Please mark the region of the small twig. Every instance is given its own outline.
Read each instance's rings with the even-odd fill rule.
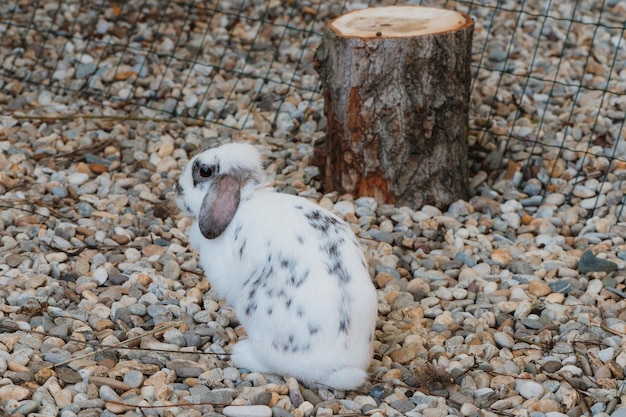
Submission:
[[[86,341],[70,337],[56,336],[34,330],[26,330],[0,323],[0,330],[7,332],[22,332],[30,334],[35,334],[47,337],[53,337],[69,342],[78,343],[86,346],[97,348],[105,348],[98,351],[110,349],[119,349],[145,351],[167,353],[185,354],[206,355],[211,355],[230,356],[230,353],[222,352],[217,353],[215,352],[189,351],[174,351],[166,349],[148,348],[125,346],[102,344],[95,341]],[[154,330],[149,332],[127,340],[122,341],[119,343],[125,343],[144,336],[150,336]],[[162,327],[164,328],[154,329],[158,332],[168,327]],[[171,325],[173,326],[182,322],[177,322]],[[90,354],[98,353],[96,351]]]
[[[75,113],[73,114],[58,114],[42,115],[12,114],[11,117],[20,120],[57,120],[61,121],[66,120],[82,119],[99,120],[112,120],[131,121],[146,122],[167,123],[174,124],[181,123],[187,126],[204,126],[206,122],[200,119],[182,118],[162,118],[143,116],[115,115],[95,115]]]
[[[48,244],[44,242],[38,242],[42,245],[50,249],[64,253],[70,257],[78,256],[84,251],[89,249],[90,250],[106,251],[111,250],[125,250],[129,248],[135,248],[139,249],[143,247],[143,245],[136,244],[116,245],[109,245],[105,244],[99,245],[94,245],[86,244],[81,247],[72,247],[68,249],[64,249]]]
[[[108,139],[89,146],[77,149],[73,151],[55,155],[51,155],[42,159],[58,159],[65,158],[82,157],[89,153],[94,153],[94,154],[103,150],[107,147],[116,144],[118,140],[112,139]]]
[[[100,345],[100,347],[92,352],[87,353],[61,362],[53,365],[55,367],[63,366],[76,360],[82,359],[96,354],[107,350],[121,348],[127,348],[123,344],[129,343],[147,336],[149,336],[162,331],[169,328],[176,326],[183,322],[178,321],[176,322],[168,323],[160,326],[144,334],[141,334],[119,342],[118,344],[104,346]]]
[[[72,217],[66,214],[64,214],[58,211],[57,208],[61,208],[62,206],[52,203],[40,200],[31,200],[15,198],[2,198],[0,201],[9,203],[20,204],[29,204],[45,208],[51,211],[50,215],[46,216],[36,212],[36,211],[24,208],[0,204],[0,208],[19,210],[31,214],[44,216],[44,222],[53,216],[57,216],[72,220]]]

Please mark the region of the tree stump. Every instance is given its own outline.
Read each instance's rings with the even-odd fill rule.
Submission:
[[[452,11],[416,6],[393,6],[367,9],[350,12],[331,21],[316,54],[315,67],[322,79],[327,121],[327,136],[315,149],[315,162],[320,168],[324,190],[351,194],[356,197],[373,196],[381,203],[391,203],[417,208],[427,204],[443,208],[457,200],[468,197],[467,145],[468,113],[471,75],[470,71],[473,22],[469,16]]]

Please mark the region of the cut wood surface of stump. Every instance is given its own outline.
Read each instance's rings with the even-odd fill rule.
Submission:
[[[355,196],[372,196],[382,203],[391,203],[418,208],[428,203],[442,208],[459,199],[466,198],[468,190],[467,149],[467,113],[469,104],[471,49],[473,22],[467,15],[453,11],[415,6],[393,6],[364,9],[348,13],[331,21],[316,55],[316,68],[322,79],[328,124],[326,139],[316,147],[316,162],[320,167],[325,192],[337,191]]]

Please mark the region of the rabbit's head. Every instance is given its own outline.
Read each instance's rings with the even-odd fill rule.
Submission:
[[[219,236],[228,226],[235,215],[241,199],[245,199],[250,192],[264,183],[265,179],[258,151],[252,145],[241,143],[232,143],[207,150],[194,157],[185,167],[178,181],[175,185],[176,200],[179,207],[197,220],[202,235],[208,239],[213,239]]]

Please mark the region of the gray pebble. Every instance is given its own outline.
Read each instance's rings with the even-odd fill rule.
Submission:
[[[551,287],[552,292],[557,293],[569,294],[572,288],[571,282],[568,280],[563,279],[547,284]]]
[[[490,388],[478,388],[474,393],[475,405],[480,408],[486,408],[490,406],[494,401],[497,397],[497,396],[494,390]]]
[[[503,332],[496,332],[493,336],[496,343],[499,347],[512,348],[515,343],[515,341],[513,337],[507,333]]]
[[[269,392],[260,392],[250,399],[248,405],[268,405],[270,402],[272,398],[272,394]]]
[[[390,403],[391,406],[395,409],[402,413],[406,413],[414,409],[416,406],[415,404],[408,400],[395,400]]]
[[[173,360],[167,363],[167,367],[172,370],[175,371],[177,376],[182,378],[193,377],[197,377],[201,375],[204,371],[203,367],[197,366],[194,362],[187,360]]]
[[[144,375],[140,372],[136,370],[130,370],[124,375],[123,380],[123,382],[133,388],[139,388],[142,384],[144,380]]]
[[[57,348],[52,350],[48,352],[43,355],[44,360],[52,363],[55,364],[59,363],[64,362],[71,358],[71,354],[68,352]]]
[[[585,274],[589,272],[603,271],[604,272],[611,272],[617,270],[617,264],[613,262],[603,259],[596,257],[591,250],[586,250],[581,257],[578,264],[578,270],[581,274]]]
[[[60,198],[67,198],[68,196],[68,192],[66,187],[64,186],[54,186],[56,187],[52,187],[51,191],[52,195],[53,195]]]
[[[392,234],[387,232],[383,232],[379,230],[375,229],[370,229],[369,233],[372,239],[378,241],[387,243],[391,243],[390,244],[394,242],[394,238]]]
[[[454,258],[460,261],[465,265],[471,268],[475,266],[477,264],[476,263],[473,259],[463,252],[459,252],[455,253]]]
[[[272,417],[293,417],[293,414],[281,407],[275,406],[271,408],[272,413]]]

